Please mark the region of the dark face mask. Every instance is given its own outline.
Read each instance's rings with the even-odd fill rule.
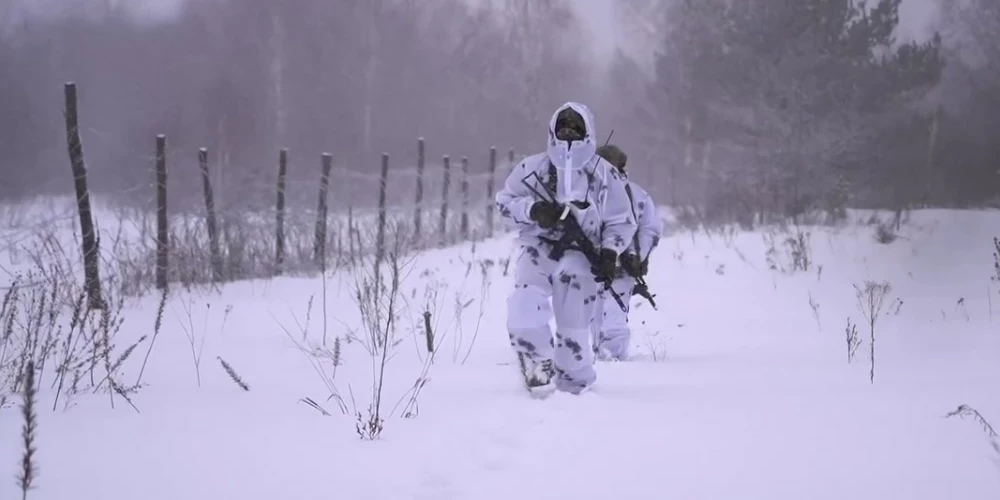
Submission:
[[[580,141],[584,139],[586,135],[586,126],[582,116],[570,107],[561,111],[557,117],[555,127],[555,134],[557,139],[563,141]]]

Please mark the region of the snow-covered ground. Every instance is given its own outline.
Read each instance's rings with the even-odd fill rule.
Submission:
[[[944,417],[964,403],[1000,427],[1000,283],[993,282],[992,236],[1000,234],[1000,213],[931,210],[915,212],[893,244],[875,244],[872,226],[853,222],[842,228],[808,228],[809,270],[794,272],[770,269],[769,262],[791,271],[793,258],[782,232],[675,232],[655,252],[648,281],[659,302],[659,312],[634,299],[634,360],[599,364],[599,380],[592,392],[533,400],[522,390],[504,328],[505,298],[513,279],[503,271],[512,251],[511,237],[422,253],[402,261],[394,344],[388,352],[380,410],[385,425],[379,440],[360,440],[356,423],[367,418],[381,355],[370,356],[354,288],[360,277],[348,269],[329,273],[325,279],[288,278],[231,284],[214,291],[175,291],[165,304],[160,332],[146,362],[140,390],[130,396],[135,408],[103,389],[54,403],[51,366],[42,375],[35,456],[39,469],[30,500],[239,499],[611,499],[1000,499],[1000,459],[977,420]],[[115,353],[147,335],[116,372],[120,384],[135,384],[152,337],[160,297],[149,296],[126,308]],[[22,498],[13,480],[21,460],[20,399],[0,412],[0,477],[0,498]],[[875,327],[874,383],[870,382],[869,331],[854,290],[868,280],[892,284]],[[430,310],[436,355],[429,363],[421,313]],[[850,317],[862,343],[849,364],[845,329]],[[221,357],[250,388],[243,391],[220,364]],[[411,405],[411,389],[424,372],[427,380]],[[768,239],[777,245],[768,258]],[[303,400],[315,401],[329,416]]]

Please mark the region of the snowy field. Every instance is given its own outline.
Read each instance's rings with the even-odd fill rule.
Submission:
[[[558,393],[544,401],[530,399],[522,388],[504,328],[511,236],[398,258],[398,291],[392,301],[365,298],[367,270],[340,269],[319,277],[237,282],[214,290],[186,291],[178,287],[162,306],[162,326],[155,328],[161,300],[155,293],[126,304],[109,353],[70,376],[59,377],[59,346],[38,380],[34,500],[317,499],[795,499],[1000,499],[1000,457],[977,418],[945,417],[964,404],[1000,429],[1000,285],[993,277],[993,237],[1000,234],[1000,212],[914,211],[893,243],[877,244],[866,214],[853,213],[843,228],[810,227],[804,248],[785,243],[797,230],[674,232],[653,255],[648,282],[660,305],[656,312],[640,299],[633,300],[634,360],[600,364],[597,385],[580,397]],[[0,478],[0,498],[22,498],[14,480],[23,458],[21,396],[16,393],[0,411]],[[873,382],[869,326],[855,290],[867,281],[891,284],[876,319]],[[22,322],[16,320],[0,362],[16,359]],[[374,400],[383,423],[379,440],[364,440]],[[846,327],[850,318],[860,342],[850,362]],[[388,350],[372,344],[372,330],[384,331],[391,330]],[[423,313],[429,311],[434,355],[429,354]],[[8,272],[26,264],[6,254],[0,264]],[[371,320],[372,303],[396,313]],[[0,391],[14,387],[9,370],[0,377]],[[392,269],[384,268],[385,289],[393,290]],[[379,397],[372,392],[381,372],[384,384]],[[86,390],[66,391],[72,377]],[[120,391],[108,391],[108,371]],[[0,286],[9,287],[9,276],[0,271]],[[69,312],[58,321],[69,332]]]

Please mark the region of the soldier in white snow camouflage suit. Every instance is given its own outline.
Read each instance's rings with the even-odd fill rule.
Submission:
[[[640,186],[628,179],[626,170],[627,156],[621,149],[613,145],[607,145],[598,149],[597,154],[612,164],[624,178],[631,206],[633,219],[637,222],[638,228],[629,245],[620,257],[620,267],[612,284],[612,289],[616,291],[626,306],[625,311],[610,296],[609,292],[603,291],[599,295],[594,320],[595,352],[600,359],[626,360],[628,356],[631,338],[631,333],[628,323],[628,309],[636,278],[643,277],[648,273],[648,262],[651,252],[659,245],[662,229],[662,222],[651,197]]]
[[[632,240],[636,228],[622,178],[611,165],[596,155],[596,136],[591,111],[582,104],[571,102],[560,107],[550,119],[547,152],[528,157],[515,167],[496,196],[498,212],[514,224],[519,232],[513,291],[508,299],[507,325],[511,343],[523,363],[528,389],[557,389],[578,395],[596,380],[590,330],[598,293],[598,279],[611,280],[619,256]],[[581,251],[565,248],[564,214],[575,219],[601,256],[592,264]],[[548,323],[554,315],[556,325],[555,342]]]

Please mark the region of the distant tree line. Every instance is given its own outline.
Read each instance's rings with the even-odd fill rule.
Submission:
[[[176,18],[137,22],[105,0],[69,1],[58,16],[0,16],[0,81],[0,198],[68,188],[60,96],[63,81],[76,81],[80,87],[84,146],[97,191],[118,192],[149,180],[154,134],[167,134],[172,164],[194,171],[197,147],[210,148],[214,170],[226,173],[221,192],[272,184],[278,148],[290,147],[293,164],[309,165],[288,170],[290,180],[315,180],[320,152],[331,151],[338,165],[374,172],[381,151],[399,158],[394,168],[415,159],[416,137],[426,137],[428,162],[447,154],[472,158],[472,171],[483,171],[489,145],[526,154],[542,150],[546,123],[556,105],[573,98],[593,107],[602,140],[611,129],[630,157],[630,172],[662,202],[695,208],[702,218],[753,223],[817,212],[839,215],[844,207],[978,206],[997,202],[1000,185],[1000,3],[990,0],[946,1],[940,33],[925,41],[901,41],[896,38],[901,0],[634,0],[615,1],[620,24],[643,30],[642,43],[656,45],[650,72],[635,55],[621,49],[608,67],[598,67],[591,40],[566,0],[491,0],[474,7],[464,0],[417,2],[410,0],[191,0]]]
[[[526,153],[543,149],[549,115],[568,96],[583,100],[596,94],[587,50],[580,50],[582,28],[563,0],[507,0],[475,8],[463,0],[417,2],[410,0],[189,0],[176,18],[136,21],[127,10],[105,0],[67,0],[57,15],[7,16],[0,26],[0,198],[66,189],[71,185],[65,147],[61,94],[64,81],[76,81],[80,90],[81,133],[95,191],[113,193],[150,181],[155,134],[167,135],[172,168],[195,172],[197,148],[209,147],[214,167],[225,171],[226,185],[246,196],[241,187],[273,182],[279,148],[290,148],[289,181],[318,179],[320,153],[331,152],[338,166],[377,172],[380,154],[386,151],[398,158],[392,165],[409,166],[415,162],[418,136],[426,137],[428,161],[439,163],[442,154],[471,157],[473,171],[485,171],[489,146]]]
[[[660,199],[696,208],[703,218],[765,222],[770,217],[794,217],[817,211],[835,214],[844,206],[892,208],[927,206],[974,206],[998,201],[1000,186],[1000,38],[1000,3],[989,0],[948,3],[942,31],[925,42],[900,42],[895,36],[902,0],[880,0],[867,3],[844,0],[674,0],[663,6],[659,47],[655,54],[655,75],[637,89],[642,70],[621,53],[613,65],[617,87],[643,97],[626,112],[641,122],[642,136],[633,137],[644,162],[663,167],[643,170]],[[648,9],[655,1],[637,0],[624,3]]]

